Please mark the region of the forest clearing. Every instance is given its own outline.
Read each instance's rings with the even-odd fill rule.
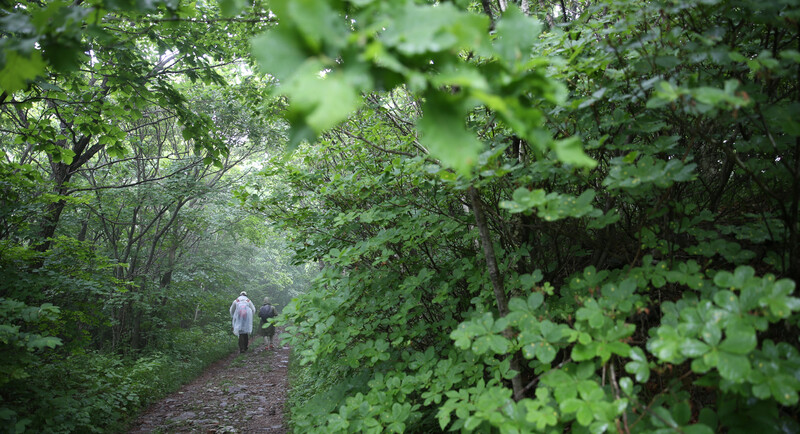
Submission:
[[[55,0],[0,2],[0,433],[242,432],[721,433],[800,433],[800,75],[800,0]],[[236,354],[261,300],[275,304],[281,344],[264,352],[259,321],[253,320],[252,350]]]

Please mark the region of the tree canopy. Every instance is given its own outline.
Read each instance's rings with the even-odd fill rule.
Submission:
[[[221,330],[222,306],[233,287],[277,296],[293,350],[292,426],[296,431],[397,432],[795,432],[798,424],[800,302],[795,285],[800,276],[800,11],[798,0],[763,3],[750,0],[453,1],[277,0],[264,3],[227,0],[216,3],[153,2],[19,3],[3,7],[0,134],[6,159],[0,164],[3,339],[3,419],[22,432],[28,427],[69,430],[68,422],[26,420],[23,410],[44,394],[31,372],[49,359],[68,362],[85,341],[106,352],[130,354],[138,373],[152,365],[141,354],[177,346],[165,329]],[[135,375],[119,380],[139,394]],[[61,409],[77,404],[52,400],[42,405]],[[198,313],[217,310],[220,315],[198,321]],[[72,427],[92,426],[82,418],[72,418]],[[103,309],[88,308],[100,298]]]

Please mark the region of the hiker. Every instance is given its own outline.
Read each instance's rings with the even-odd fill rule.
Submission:
[[[275,327],[272,323],[267,325],[269,319],[278,315],[274,306],[270,304],[269,297],[265,297],[262,305],[259,311],[259,316],[261,320],[261,328],[265,343],[265,349],[273,349],[273,344],[272,342],[275,331]]]
[[[233,333],[239,337],[239,347],[240,353],[246,352],[248,348],[249,334],[252,334],[254,314],[256,310],[254,304],[248,299],[245,291],[242,291],[237,299],[234,300],[230,308],[230,312],[232,319]]]

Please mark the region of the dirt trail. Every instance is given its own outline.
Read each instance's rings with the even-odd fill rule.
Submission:
[[[265,350],[263,337],[257,336],[251,339],[249,351],[243,354],[236,353],[212,365],[199,377],[162,401],[153,405],[132,424],[128,434],[161,433],[287,433],[287,427],[284,416],[284,411],[288,382],[287,376],[289,355],[289,347],[281,344],[280,334],[282,330],[278,329],[274,340],[276,344],[272,350]]]

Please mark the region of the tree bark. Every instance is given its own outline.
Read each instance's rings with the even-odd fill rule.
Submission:
[[[509,312],[507,299],[505,293],[503,279],[498,267],[490,232],[486,220],[481,200],[475,187],[470,185],[468,192],[479,231],[484,254],[486,258],[487,268],[492,285],[500,317],[506,316]],[[516,376],[512,378],[512,387],[515,401],[522,399],[523,389],[518,354],[511,355],[510,367],[517,372]],[[514,339],[510,329],[505,329],[503,335],[509,340]]]

